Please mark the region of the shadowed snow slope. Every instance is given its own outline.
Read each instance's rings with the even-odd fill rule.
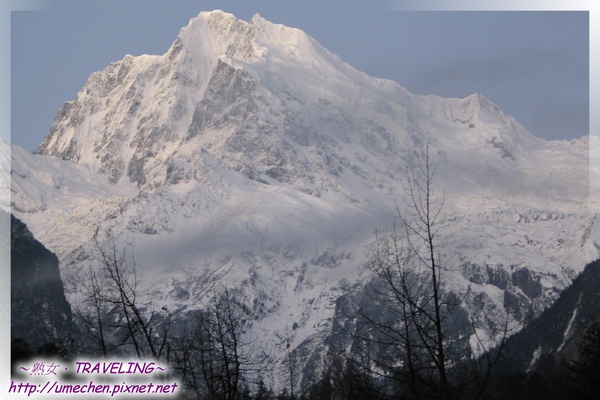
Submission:
[[[142,268],[146,302],[157,310],[164,306],[181,316],[201,306],[214,282],[234,288],[256,316],[248,325],[248,335],[256,335],[255,343],[282,363],[287,341],[309,353],[324,351],[322,339],[330,333],[337,298],[369,282],[365,252],[376,232],[391,229],[397,203],[403,202],[402,180],[407,168],[414,168],[427,145],[436,162],[436,190],[445,193],[444,215],[440,223],[440,252],[453,272],[448,272],[446,290],[463,291],[469,286],[480,307],[472,313],[484,333],[502,319],[505,298],[517,299],[522,307],[511,311],[519,321],[546,308],[587,263],[598,257],[599,230],[594,215],[588,212],[588,138],[572,141],[545,141],[535,137],[488,100],[476,94],[461,100],[415,95],[392,81],[372,78],[352,68],[301,31],[268,22],[257,15],[249,23],[217,10],[192,19],[163,56],[129,56],[92,75],[73,101],[64,104],[35,155],[12,148],[12,208],[42,243],[58,255],[69,298],[77,299],[76,275],[93,263],[94,241],[114,236]]]

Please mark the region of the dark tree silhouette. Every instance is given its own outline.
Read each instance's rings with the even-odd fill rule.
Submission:
[[[586,330],[581,340],[577,343],[578,353],[578,359],[571,364],[571,375],[570,373],[572,391],[571,395],[573,399],[600,399],[600,381],[599,377],[600,365],[600,322],[594,321]]]
[[[244,339],[243,334],[247,318],[248,318],[240,301],[226,288],[220,291],[215,288],[212,296],[204,310],[198,313],[192,333],[183,337],[174,351],[174,359],[177,370],[180,371],[185,386],[200,398],[235,400],[247,392],[249,386],[260,383],[259,374],[265,366],[264,359],[254,353],[251,344]]]
[[[439,253],[439,220],[444,202],[443,195],[438,195],[434,189],[435,163],[427,148],[416,168],[408,170],[403,186],[406,200],[405,207],[398,206],[393,230],[381,238],[378,234],[370,256],[370,266],[376,277],[366,289],[366,297],[355,306],[356,324],[354,349],[361,357],[352,356],[348,361],[353,371],[378,377],[375,387],[383,394],[397,398],[434,399],[480,398],[484,395],[491,371],[507,341],[508,311],[499,347],[493,352],[484,345],[464,307],[467,294],[458,295],[442,290],[446,269]],[[474,337],[480,346],[481,356],[476,362],[469,340]],[[462,334],[453,334],[458,324]]]
[[[106,356],[116,348],[129,346],[139,358],[151,357],[157,360],[163,359],[168,362],[171,319],[169,311],[164,308],[159,312],[148,309],[140,304],[140,296],[138,267],[133,259],[127,256],[125,250],[119,251],[113,237],[109,237],[106,245],[96,242],[99,255],[95,269],[91,268],[81,282],[84,292],[84,302],[76,307],[76,314],[100,354]],[[108,324],[107,316],[116,321]]]

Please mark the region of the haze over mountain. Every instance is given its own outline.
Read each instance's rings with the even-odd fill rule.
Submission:
[[[338,299],[363,287],[372,277],[366,265],[366,249],[375,239],[374,231],[391,230],[397,203],[402,207],[405,194],[401,186],[407,169],[416,168],[427,145],[436,162],[435,189],[446,198],[440,226],[440,252],[448,269],[444,290],[469,294],[476,326],[491,337],[494,326],[502,321],[506,298],[520,305],[510,311],[517,323],[544,310],[586,265],[600,256],[600,226],[588,205],[597,203],[598,193],[588,193],[588,140],[546,141],[535,137],[486,98],[476,94],[460,100],[412,94],[395,82],[370,77],[352,68],[300,30],[273,24],[257,15],[248,23],[218,10],[192,18],[164,55],[127,56],[92,75],[73,101],[65,103],[34,156],[13,145],[10,206],[46,248],[57,254],[68,300],[78,301],[77,277],[93,262],[97,241],[115,239],[141,266],[144,301],[151,308],[166,307],[180,318],[201,307],[213,285],[227,285],[249,304],[253,318],[246,333],[281,365],[288,343],[310,355],[324,353]],[[2,145],[3,161],[8,159],[7,145]]]

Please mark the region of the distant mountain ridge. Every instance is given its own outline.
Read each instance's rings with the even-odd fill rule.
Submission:
[[[58,256],[68,298],[78,297],[77,275],[94,263],[95,242],[115,239],[142,267],[144,302],[149,307],[174,309],[180,319],[198,308],[215,282],[233,287],[250,305],[252,317],[248,333],[260,349],[270,349],[282,375],[287,344],[315,356],[326,350],[320,341],[330,333],[337,299],[364,286],[372,277],[366,265],[366,248],[374,239],[374,232],[390,229],[397,207],[405,196],[401,185],[407,169],[416,167],[426,145],[436,161],[436,190],[445,197],[444,213],[440,221],[440,253],[452,268],[446,279],[445,290],[471,293],[481,306],[473,317],[484,333],[501,320],[506,297],[520,304],[512,312],[517,320],[540,314],[587,264],[599,257],[600,227],[589,209],[588,138],[569,142],[538,139],[481,94],[455,100],[413,94],[394,82],[370,77],[352,68],[301,31],[271,23],[256,15],[249,23],[217,10],[194,17],[163,56],[128,56],[93,74],[73,101],[65,103],[34,156],[13,145],[11,157],[11,206],[17,216],[26,222],[37,238]],[[1,144],[0,154],[9,154],[5,143]]]

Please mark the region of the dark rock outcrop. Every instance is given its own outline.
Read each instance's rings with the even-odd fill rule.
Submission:
[[[72,338],[73,330],[71,307],[65,297],[63,283],[60,276],[57,257],[34,238],[24,223],[10,215],[11,231],[11,340],[19,338],[27,342],[33,351],[49,343],[53,343],[65,349]]]

